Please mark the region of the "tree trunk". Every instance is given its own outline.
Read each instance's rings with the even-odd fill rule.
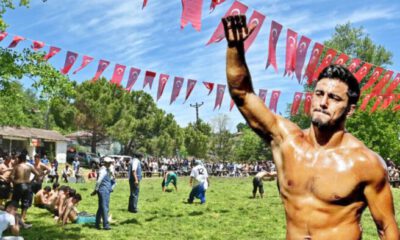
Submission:
[[[97,140],[97,134],[96,130],[93,130],[92,132],[91,147],[91,152],[96,154]]]

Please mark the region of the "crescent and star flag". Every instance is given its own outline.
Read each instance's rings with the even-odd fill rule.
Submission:
[[[203,83],[205,86],[209,91],[208,95],[210,95],[213,90],[214,86],[214,83],[208,82],[203,82]]]
[[[107,67],[109,66],[110,62],[106,60],[101,60],[103,59],[99,60],[99,62],[97,70],[95,75],[93,79],[92,80],[93,82],[98,80],[98,79],[102,74]]]
[[[196,80],[188,79],[186,92],[185,101],[186,103],[186,101],[189,97],[193,90],[197,82]]]
[[[308,115],[310,115],[311,103],[313,93],[311,92],[306,92],[305,96],[304,107],[304,113]]]
[[[318,78],[320,74],[324,69],[330,65],[335,56],[336,56],[337,52],[336,50],[329,48],[331,49],[328,49],[325,55],[325,56],[321,62],[321,63],[317,69],[317,71],[315,71],[313,77],[313,81],[316,81]]]
[[[301,101],[303,94],[302,92],[295,92],[293,102],[291,108],[291,115],[295,115],[299,112],[298,111]]]
[[[269,105],[269,109],[274,112],[276,113],[278,100],[279,100],[280,94],[281,92],[278,90],[273,90],[271,96]]]
[[[376,67],[373,72],[370,78],[366,84],[362,87],[361,91],[364,91],[370,88],[378,79],[384,70],[384,69],[380,67]]]
[[[268,90],[266,89],[259,89],[259,96],[265,105],[265,103]]]
[[[373,96],[372,94],[367,94],[364,98],[361,105],[360,104],[360,109],[361,111],[365,111],[366,108],[370,100]]]
[[[0,35],[0,41],[4,40],[8,35],[8,33],[6,32],[1,32]]]
[[[82,62],[79,68],[74,71],[73,74],[75,74],[81,70],[85,67],[90,63],[93,61],[93,57],[88,56],[84,55],[82,59]]]
[[[201,29],[201,24],[202,6],[203,0],[182,0],[182,6],[181,25],[181,29],[182,29],[190,22],[191,22],[194,29],[198,31],[202,30]]]
[[[229,110],[231,111],[233,109],[234,103],[233,99],[231,99],[230,102],[230,106]]]
[[[383,77],[375,86],[372,91],[372,93],[379,94],[380,94],[382,90],[387,84],[390,81],[393,74],[393,71],[390,71],[390,70],[386,72]]]
[[[214,10],[216,6],[226,1],[224,0],[212,0],[211,2],[210,9],[210,13]]]
[[[219,110],[221,107],[222,103],[225,90],[226,86],[227,85],[219,84],[218,83],[216,91],[217,90],[215,103],[214,110],[219,106]]]
[[[375,103],[372,107],[370,111],[370,113],[374,113],[377,109],[380,104],[381,104],[383,100],[383,96],[378,96]]]
[[[17,46],[19,42],[25,40],[25,38],[20,36],[14,36],[13,40],[12,41],[9,45],[8,48],[13,48]]]
[[[40,41],[36,41],[36,40],[32,42],[31,48],[35,51],[37,51],[45,46],[45,43]]]
[[[162,95],[166,85],[169,78],[169,75],[165,74],[160,74],[159,79],[159,81],[157,93],[157,102],[161,97]]]
[[[385,94],[386,95],[392,94],[393,92],[400,83],[400,74],[399,72],[390,84],[388,88],[386,89]]]
[[[143,2],[142,9],[144,9],[146,7],[148,0],[144,0]]]
[[[315,43],[306,69],[304,76],[305,77],[307,78],[307,84],[310,85],[311,85],[313,79],[312,78],[316,67],[318,63],[320,57],[324,48],[324,46],[323,45],[319,43]]]
[[[335,61],[334,65],[335,64],[340,65],[345,65],[349,59],[349,56],[344,53],[341,53]]]
[[[141,71],[142,70],[132,67],[130,70],[129,76],[126,88],[125,89],[125,90],[130,91],[133,86],[137,80],[139,75]]]
[[[394,107],[393,108],[394,113],[395,111],[399,111],[400,109],[400,104],[397,105]]]
[[[272,20],[269,38],[269,42],[268,57],[266,66],[266,70],[271,64],[274,68],[276,73],[278,73],[278,70],[276,58],[276,46],[282,29],[282,25],[277,22],[273,21]]]
[[[55,55],[61,51],[61,49],[57,47],[51,46],[48,53],[45,55],[43,59],[46,61],[47,60],[51,58]]]
[[[381,106],[381,110],[382,109],[384,110],[388,108],[393,101],[394,100],[394,96],[395,95],[392,94],[388,95],[388,96],[384,98],[383,103]]]
[[[284,76],[286,76],[286,73],[289,77],[295,70],[296,58],[297,38],[297,33],[290,29],[287,30],[286,49],[286,56],[285,67]]]
[[[126,66],[118,64],[116,64],[114,68],[114,72],[111,81],[109,82],[117,85],[120,86],[122,80],[125,72]]]
[[[357,80],[359,84],[366,75],[367,75],[370,70],[372,66],[373,65],[369,63],[365,63],[354,75],[354,76]]]
[[[175,77],[174,80],[173,88],[171,96],[170,104],[175,101],[179,94],[182,87],[183,86],[184,78],[180,77]]]
[[[248,26],[256,26],[251,35],[245,40],[244,45],[245,52],[247,51],[252,44],[256,38],[262,26],[265,19],[265,16],[257,11],[254,11],[252,15],[249,20]]]
[[[248,8],[247,6],[237,1],[236,0],[225,14],[224,17],[226,17],[232,15],[236,15],[245,14]],[[206,45],[208,45],[212,43],[220,42],[221,40],[225,38],[225,34],[222,22],[220,22],[213,34],[209,40]]]
[[[75,62],[78,56],[78,54],[74,52],[68,51],[66,55],[65,63],[63,68],[60,70],[63,75],[68,74],[68,73]]]
[[[298,83],[302,82],[301,81],[302,72],[306,56],[306,55],[311,41],[312,40],[305,36],[302,36],[298,44],[297,50],[296,53],[296,61],[295,68],[296,78],[298,79]]]
[[[361,59],[355,58],[356,59],[352,59],[352,60],[348,67],[348,70],[353,73],[355,72],[357,67],[360,65],[361,61]]]
[[[152,84],[154,79],[156,75],[156,73],[152,71],[146,71],[145,74],[145,76],[143,84],[143,89],[145,88],[148,83],[150,87],[150,89],[152,88]]]

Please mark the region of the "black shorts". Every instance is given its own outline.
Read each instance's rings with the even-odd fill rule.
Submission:
[[[22,184],[18,184],[14,185],[12,200],[18,202],[18,204],[21,200],[21,205],[20,205],[22,209],[26,209],[30,207],[32,203],[32,198],[33,196],[31,186],[29,183],[20,183]]]
[[[32,182],[31,185],[32,192],[35,194],[39,191],[41,190],[42,186],[42,182]]]
[[[253,180],[253,193],[256,193],[257,192],[257,188],[259,189],[259,193],[262,194],[264,193],[263,184],[263,183],[262,179],[260,179],[256,177],[254,177]]]
[[[0,181],[0,199],[8,199],[11,191],[11,187],[10,183],[6,182]]]

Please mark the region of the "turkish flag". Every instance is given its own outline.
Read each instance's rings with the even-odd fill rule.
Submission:
[[[174,80],[173,88],[171,96],[170,104],[172,104],[172,102],[174,102],[179,95],[180,91],[183,85],[184,79],[185,78],[179,77],[175,77]]]
[[[312,78],[316,67],[318,63],[320,57],[324,48],[324,46],[323,45],[319,43],[315,43],[306,69],[304,76],[305,78],[306,76],[308,85],[311,85],[313,79]]]
[[[394,107],[393,108],[394,113],[395,111],[399,111],[400,109],[400,104],[397,105]]]
[[[69,71],[75,62],[78,56],[78,54],[74,52],[68,51],[66,55],[65,63],[63,68],[60,70],[63,75],[68,74]]]
[[[93,57],[88,56],[84,55],[82,59],[82,62],[79,68],[74,71],[73,74],[75,74],[84,68],[90,63],[93,61]]]
[[[280,94],[281,92],[278,90],[273,90],[271,94],[270,102],[269,105],[269,109],[274,112],[276,113],[278,100],[279,100]]]
[[[157,94],[157,102],[160,99],[163,93],[165,87],[169,78],[169,75],[165,74],[160,74],[159,79],[158,89]]]
[[[313,77],[313,81],[316,81],[318,78],[320,74],[325,68],[329,66],[336,55],[337,53],[337,51],[333,49],[328,49],[325,55],[325,56],[322,61],[317,70],[316,72],[315,70]]]
[[[301,101],[303,94],[302,92],[295,92],[293,102],[291,108],[291,114],[292,116],[297,114],[298,112],[298,111]]]
[[[361,61],[360,59],[356,58],[352,60],[348,67],[348,70],[353,73],[357,70],[355,69],[360,65]]]
[[[141,71],[140,69],[134,68],[132,67],[130,70],[129,76],[126,88],[125,89],[125,90],[130,91],[133,86],[137,80],[139,75]]]
[[[269,38],[269,44],[268,57],[266,66],[266,70],[271,64],[274,68],[276,73],[278,73],[278,68],[276,58],[276,46],[282,29],[282,25],[277,22],[273,21],[272,20]]]
[[[236,15],[241,15],[245,14],[248,8],[247,6],[236,0],[225,14],[224,17]],[[212,43],[220,42],[221,40],[225,38],[225,34],[222,22],[220,22],[217,28],[209,40],[206,45],[208,45]]]
[[[341,65],[345,65],[349,59],[349,56],[344,53],[341,53],[336,60],[334,64]]]
[[[233,109],[234,103],[233,99],[231,99],[230,102],[230,106],[229,110],[231,111]]]
[[[99,60],[98,68],[94,77],[92,80],[93,82],[98,80],[98,79],[107,67],[109,66],[110,62],[106,60]]]
[[[295,70],[296,76],[299,84],[301,81],[302,72],[306,56],[306,55],[311,41],[312,40],[305,36],[302,36],[298,44],[298,46],[296,52],[296,59]]]
[[[213,90],[214,86],[214,83],[208,82],[203,82],[203,83],[205,86],[209,91],[208,95],[210,95]]]
[[[126,66],[118,64],[116,64],[114,68],[114,72],[112,78],[110,82],[119,86],[120,86],[122,80],[125,72]]]
[[[370,111],[370,113],[374,113],[377,109],[380,104],[381,104],[383,100],[383,96],[378,96],[375,103],[372,107]]]
[[[400,73],[398,73],[387,89],[386,88],[385,95],[388,95],[393,93],[393,92],[399,84],[400,82]]]
[[[218,105],[220,110],[222,103],[225,90],[226,86],[227,85],[219,84],[217,86],[217,90],[215,103],[214,110],[215,110]]]
[[[45,45],[45,43],[40,41],[36,41],[36,40],[32,42],[31,48],[35,51],[36,51],[44,47]]]
[[[196,80],[188,79],[186,92],[185,101],[186,103],[186,101],[189,97],[195,86],[197,82]]]
[[[290,29],[287,30],[286,49],[286,58],[284,75],[285,77],[286,73],[289,77],[295,70],[296,58],[297,38],[297,33]]]
[[[55,55],[61,51],[61,49],[57,47],[51,46],[48,53],[45,55],[43,59],[46,61],[47,60],[51,58]]]
[[[304,112],[305,114],[310,115],[311,104],[313,93],[314,92],[306,92],[304,104]]]
[[[370,70],[372,66],[373,65],[369,63],[365,63],[354,75],[354,76],[357,80],[359,84],[366,75],[367,75]]]
[[[265,104],[265,102],[268,90],[266,89],[259,89],[259,94],[258,96],[260,97],[264,104]]]
[[[211,2],[210,9],[210,13],[214,10],[216,6],[226,1],[227,0],[212,0]]]
[[[370,88],[378,79],[382,73],[384,69],[380,67],[376,67],[373,72],[370,78],[366,84],[362,87],[361,91],[364,91]]]
[[[386,86],[389,81],[390,81],[393,74],[393,71],[390,71],[390,70],[386,72],[383,77],[373,89],[372,92],[373,93],[377,94],[377,95],[381,93],[382,89]]]
[[[251,35],[245,40],[244,45],[245,52],[247,51],[252,44],[256,38],[262,26],[265,19],[265,16],[257,11],[254,11],[248,22],[248,26],[256,26]]]
[[[182,0],[182,6],[181,25],[181,29],[183,29],[190,21],[192,24],[193,28],[200,32],[201,28],[201,24],[202,6],[203,0]]]
[[[144,9],[146,7],[148,0],[144,0],[143,2],[142,9]]]
[[[6,32],[1,32],[0,35],[0,41],[4,40],[8,35],[8,33]]]
[[[20,36],[14,36],[13,40],[12,41],[9,45],[8,48],[13,48],[17,46],[19,42],[25,40],[25,38]]]
[[[360,109],[361,111],[365,111],[366,108],[370,100],[374,95],[370,94],[367,94],[364,98],[361,105],[360,104]]]
[[[145,88],[148,83],[150,87],[150,89],[152,88],[152,84],[154,79],[156,75],[156,73],[152,71],[146,71],[145,74],[145,76],[143,84],[143,89]]]
[[[388,108],[393,101],[395,96],[393,94],[389,94],[391,95],[386,96],[383,101],[383,105],[382,103],[381,108],[382,109],[384,110]]]

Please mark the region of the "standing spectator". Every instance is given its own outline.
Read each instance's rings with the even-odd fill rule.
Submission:
[[[5,230],[10,229],[12,234],[15,236],[19,235],[19,222],[16,218],[16,214],[18,207],[18,203],[13,201],[10,201],[6,203],[5,207],[5,211],[0,211],[0,239],[3,239],[2,234]],[[21,237],[14,237],[15,240],[24,239]]]
[[[80,164],[79,159],[80,158],[76,157],[75,158],[72,164],[73,164],[73,170],[76,181],[77,184],[79,178],[81,177],[79,172],[80,168]]]
[[[64,181],[64,182],[68,183],[68,179],[73,173],[71,169],[67,163],[65,166],[65,167],[62,172],[62,178]]]
[[[45,154],[41,160],[42,163],[46,165],[49,165],[49,161],[47,157],[47,154],[46,156]]]
[[[195,197],[200,199],[202,205],[203,204],[205,203],[206,199],[205,193],[209,185],[209,183],[208,174],[206,169],[203,165],[201,160],[197,160],[193,162],[195,167],[192,170],[190,176],[190,185],[192,189],[189,196],[188,203],[192,204]],[[193,184],[193,182],[194,181],[197,183]]]
[[[46,165],[42,163],[39,155],[37,153],[34,157],[34,167],[39,173],[39,175],[35,177],[35,178],[32,183],[32,192],[36,194],[41,188],[42,190],[42,184],[45,177],[50,171],[51,169]]]
[[[141,159],[144,157],[140,154],[136,154],[136,157],[134,157],[129,165],[129,179],[130,191],[129,202],[128,211],[133,213],[137,213],[138,211],[138,206],[137,208],[139,194],[140,184],[142,178]]]
[[[10,156],[6,156],[4,157],[4,161],[0,166],[0,202],[1,206],[3,204],[3,200],[8,200],[10,196],[11,190],[11,176],[13,169],[13,167]]]
[[[54,181],[54,179],[57,184],[58,182],[59,176],[57,170],[57,169],[54,162],[51,165],[51,167],[48,177],[49,178],[51,183],[55,182]]]

